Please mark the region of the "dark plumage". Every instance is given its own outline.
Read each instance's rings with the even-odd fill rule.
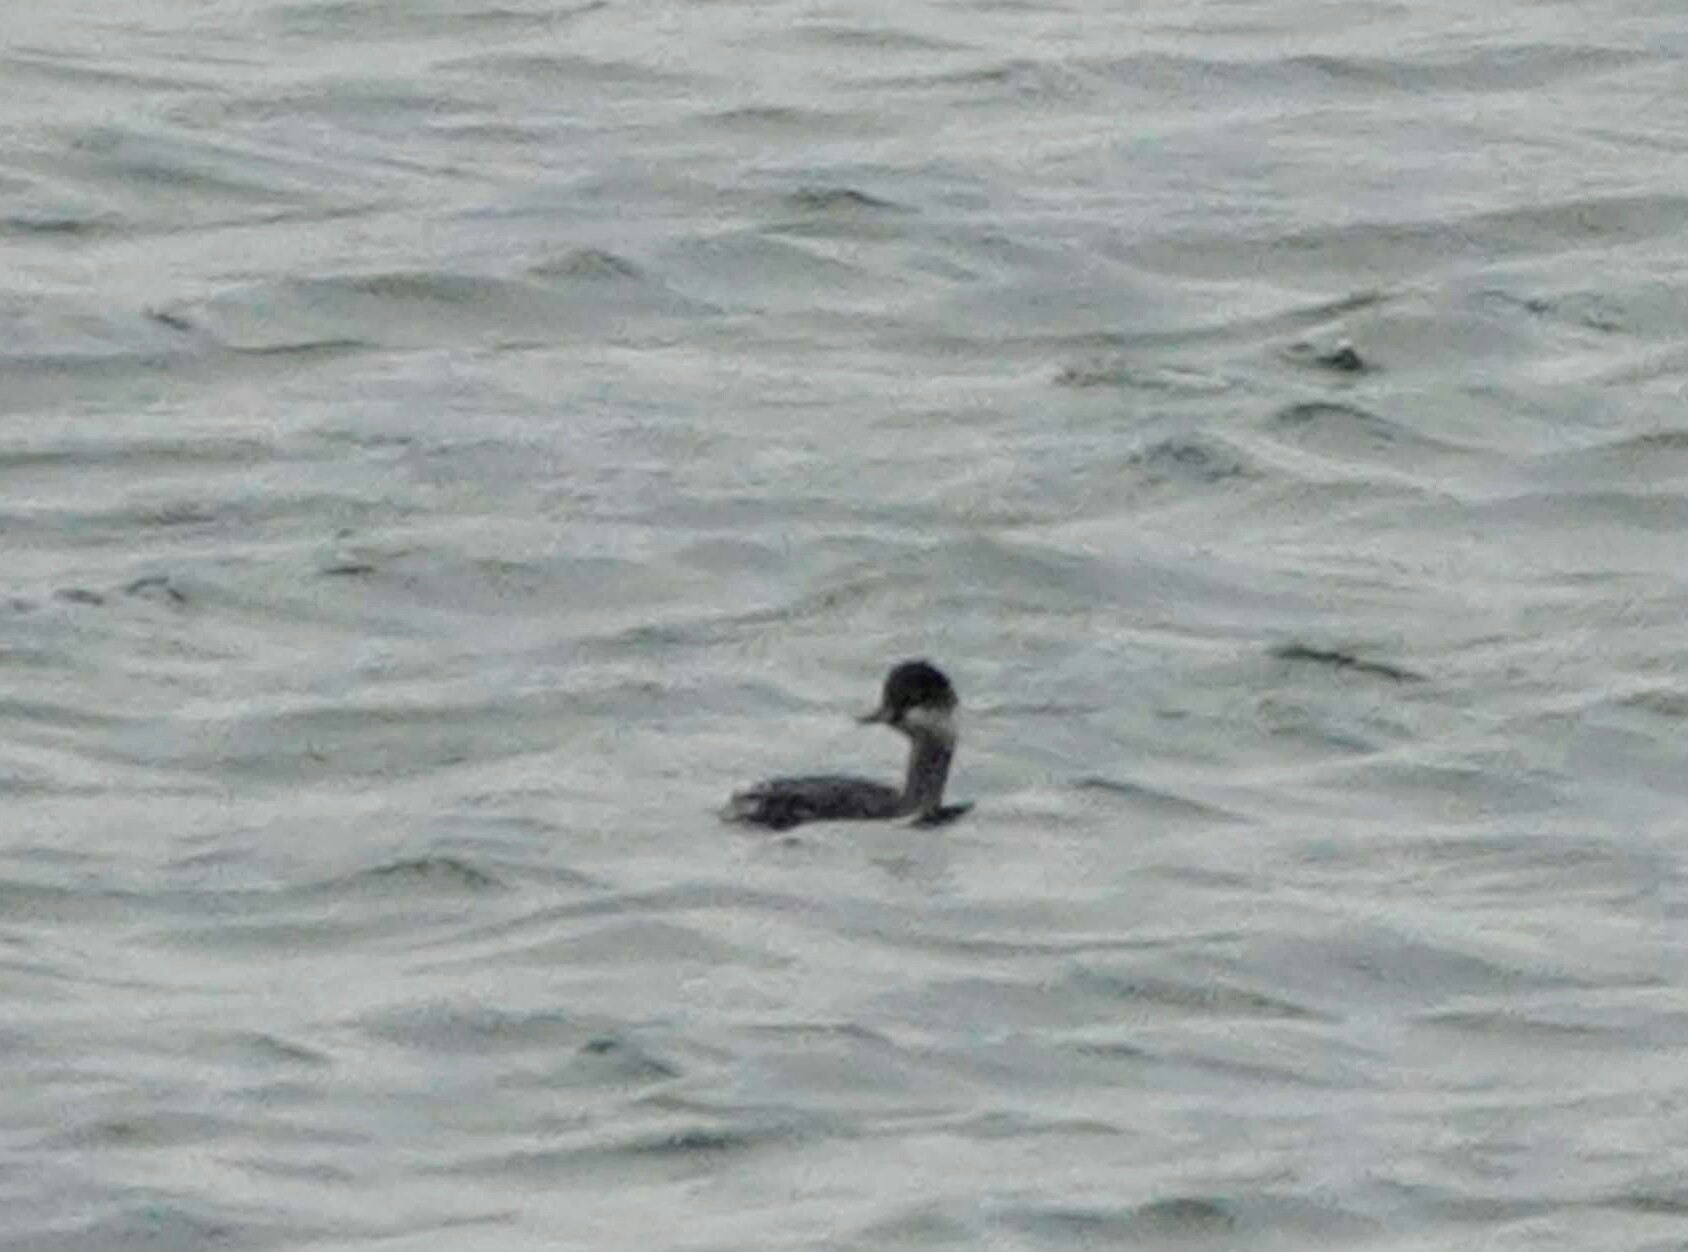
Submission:
[[[847,775],[820,775],[773,779],[734,795],[722,815],[729,820],[783,830],[806,822],[830,820],[884,820],[912,815],[918,825],[942,824],[966,812],[972,805],[943,806],[942,797],[956,742],[955,712],[958,702],[953,686],[941,671],[925,660],[910,660],[896,665],[885,678],[879,709],[859,720],[865,724],[885,723],[910,738],[910,751],[904,785],[900,791],[879,782]]]
[[[910,660],[898,664],[889,673],[884,681],[880,709],[861,720],[865,722],[884,721],[895,726],[909,710],[923,707],[951,713],[959,703],[952,685],[945,675],[927,660]]]

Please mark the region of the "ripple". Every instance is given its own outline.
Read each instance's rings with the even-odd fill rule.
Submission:
[[[828,214],[853,214],[862,212],[877,213],[907,210],[892,202],[850,187],[811,186],[800,188],[784,197],[785,203],[793,209],[807,213]]]
[[[1339,648],[1321,647],[1298,642],[1288,642],[1271,647],[1269,654],[1274,659],[1315,664],[1353,673],[1385,678],[1404,683],[1425,681],[1424,676],[1394,664],[1361,657],[1357,653]]]
[[[402,859],[363,870],[334,882],[329,889],[359,891],[370,889],[383,893],[391,891],[405,893],[420,891],[452,893],[460,892],[477,893],[501,890],[504,885],[497,877],[461,859],[445,856],[428,856]]]

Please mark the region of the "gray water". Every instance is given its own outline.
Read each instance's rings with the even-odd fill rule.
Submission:
[[[1688,22],[1679,3],[763,3],[68,0],[0,16],[0,791],[0,1249],[602,1249],[1629,1248],[1688,1247]],[[720,825],[714,812],[734,786],[795,769],[897,774],[896,736],[854,726],[892,660],[921,654],[950,670],[967,710],[952,796],[978,806],[952,827],[812,825],[787,838]]]

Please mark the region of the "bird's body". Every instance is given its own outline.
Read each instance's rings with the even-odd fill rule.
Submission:
[[[884,820],[912,816],[918,824],[941,824],[963,814],[971,805],[944,806],[942,798],[956,743],[955,711],[958,701],[949,680],[927,661],[906,661],[895,667],[887,677],[879,709],[861,720],[868,724],[887,724],[910,738],[910,751],[903,789],[850,775],[814,775],[773,779],[735,794],[722,814],[729,820],[781,830],[808,822],[834,820]]]
[[[782,831],[803,823],[847,817],[864,820],[883,820],[898,816],[903,795],[893,787],[864,778],[846,775],[817,775],[773,779],[737,793],[730,804],[728,818]]]

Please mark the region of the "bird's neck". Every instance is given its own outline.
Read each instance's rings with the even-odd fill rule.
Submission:
[[[955,737],[916,733],[911,739],[903,797],[899,807],[903,815],[928,815],[940,807],[955,746]]]

